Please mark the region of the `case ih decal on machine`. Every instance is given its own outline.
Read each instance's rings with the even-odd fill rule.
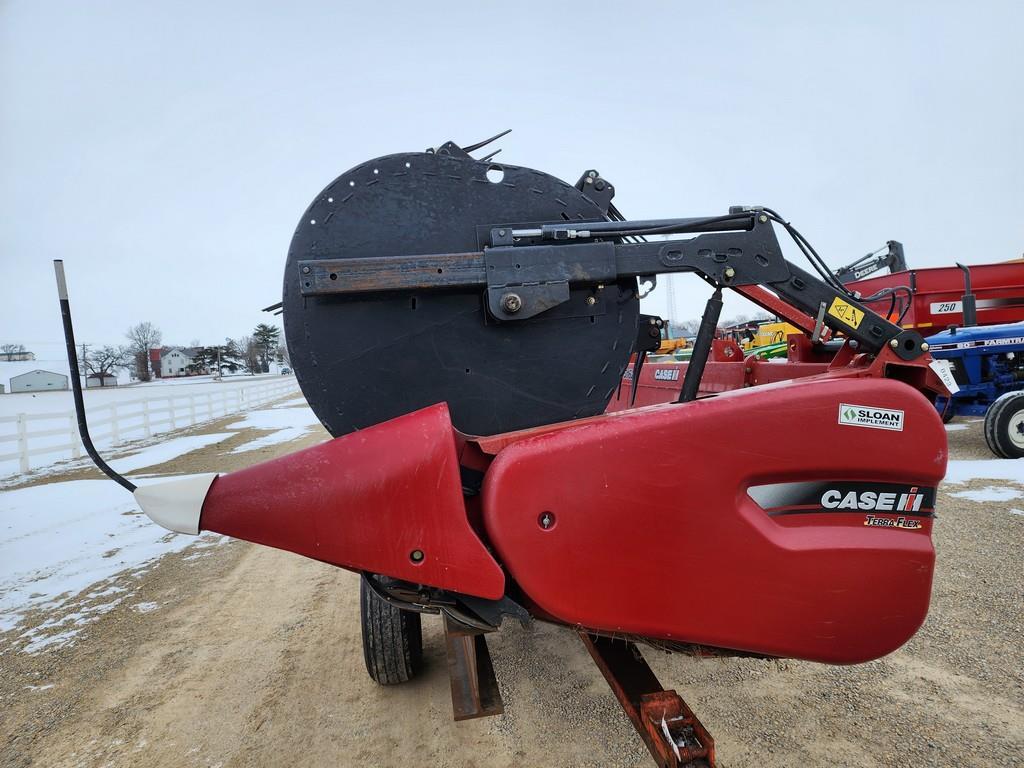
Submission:
[[[825,482],[801,482],[754,486],[748,489],[748,495],[772,517],[794,514],[869,512],[894,513],[927,518],[933,516],[935,488],[915,485],[863,482]],[[921,525],[895,525],[896,519],[880,518],[876,515],[867,515],[868,520],[873,519],[878,522],[865,521],[865,525],[917,528]]]

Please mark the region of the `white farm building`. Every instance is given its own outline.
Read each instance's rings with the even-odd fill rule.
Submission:
[[[66,390],[69,386],[69,379],[67,375],[47,370],[36,369],[14,376],[10,378],[10,393]]]

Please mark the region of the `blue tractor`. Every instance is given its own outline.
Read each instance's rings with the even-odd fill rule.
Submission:
[[[952,328],[927,338],[933,358],[949,361],[958,390],[949,398],[940,398],[935,402],[945,422],[958,415],[984,416],[984,432],[989,448],[998,456],[1004,458],[1024,458],[1024,323],[1009,324]]]

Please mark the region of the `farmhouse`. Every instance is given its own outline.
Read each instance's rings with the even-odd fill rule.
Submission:
[[[210,373],[205,364],[196,365],[196,360],[202,348],[198,347],[155,347],[150,349],[149,354],[150,363],[155,376],[159,378],[168,378]]]
[[[43,370],[34,370],[14,376],[10,379],[11,393],[62,390],[68,389],[69,383],[68,376],[51,371]]]

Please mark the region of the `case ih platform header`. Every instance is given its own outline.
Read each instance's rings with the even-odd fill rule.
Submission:
[[[381,684],[408,681],[420,664],[420,614],[442,614],[446,631],[455,718],[500,714],[503,707],[484,638],[508,616],[559,623],[577,631],[659,766],[714,765],[714,741],[675,691],[663,691],[636,644],[702,655],[788,657],[845,665],[878,658],[901,646],[920,626],[928,610],[934,555],[931,539],[935,490],[946,468],[946,436],[932,401],[945,393],[919,333],[898,327],[854,299],[826,270],[798,232],[768,208],[738,208],[721,215],[628,222],[611,203],[614,187],[593,170],[573,185],[536,170],[478,160],[451,141],[434,151],[389,155],[363,164],[338,177],[310,204],[293,237],[284,275],[283,318],[293,365],[303,392],[333,440],[232,474],[175,480],[137,488],[95,455],[82,417],[82,439],[101,469],[133,491],[142,509],[164,527],[187,533],[209,530],[289,551],[362,573],[362,619],[367,670]],[[809,376],[794,375],[713,396],[698,397],[725,289],[737,290],[806,331],[808,354],[827,359]],[[708,283],[711,293],[688,367],[671,402],[606,413],[631,359],[657,346],[661,320],[639,313],[638,282],[690,271]],[[775,228],[790,233],[815,267],[813,274],[785,260]],[[74,344],[66,293],[58,268],[69,353]],[[828,351],[818,342],[831,333],[842,346]]]

